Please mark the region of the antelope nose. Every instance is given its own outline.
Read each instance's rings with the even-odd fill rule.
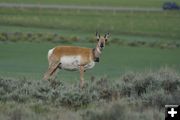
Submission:
[[[101,43],[100,46],[101,48],[105,46]]]

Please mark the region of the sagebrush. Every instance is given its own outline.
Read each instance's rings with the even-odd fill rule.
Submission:
[[[81,90],[78,83],[72,84],[65,83],[59,80],[49,82],[41,80],[31,80],[23,79],[21,80],[4,78],[0,78],[0,104],[8,104],[13,102],[15,107],[17,103],[18,104],[24,104],[28,106],[28,111],[33,111],[36,113],[47,113],[53,111],[49,108],[55,109],[60,108],[67,109],[72,112],[73,110],[76,114],[77,118],[81,118],[87,120],[105,120],[112,119],[117,120],[122,119],[127,120],[131,118],[152,120],[157,119],[157,120],[162,119],[163,115],[164,105],[167,104],[180,104],[180,75],[174,70],[166,68],[163,68],[158,71],[154,72],[134,73],[133,72],[125,74],[119,79],[118,79],[113,82],[105,78],[97,79],[93,79],[90,81],[86,81],[86,86]],[[12,117],[17,117],[16,115],[23,117],[24,111],[17,112],[11,114],[17,114]],[[32,103],[34,107],[29,110]],[[149,117],[145,117],[146,111]],[[140,114],[143,109],[144,113]],[[157,117],[153,118],[155,114]],[[109,106],[108,108],[105,106]]]

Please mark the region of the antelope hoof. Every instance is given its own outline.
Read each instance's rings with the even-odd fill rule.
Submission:
[[[46,74],[43,78],[43,80],[48,80],[48,76]]]

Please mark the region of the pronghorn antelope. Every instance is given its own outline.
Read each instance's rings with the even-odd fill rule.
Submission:
[[[74,46],[58,46],[53,48],[49,50],[48,54],[48,58],[49,66],[48,71],[45,73],[44,78],[46,80],[50,79],[52,77],[57,73],[57,69],[61,69],[73,71],[74,70],[79,70],[80,72],[80,87],[83,87],[84,83],[84,72],[85,70],[93,68],[95,64],[95,62],[99,62],[99,58],[106,43],[109,35],[109,33],[108,33],[103,36],[100,36],[96,31],[97,44],[95,48],[89,48]]]

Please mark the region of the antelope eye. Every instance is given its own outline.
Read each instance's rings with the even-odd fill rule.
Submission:
[[[99,41],[99,39],[96,40]]]

